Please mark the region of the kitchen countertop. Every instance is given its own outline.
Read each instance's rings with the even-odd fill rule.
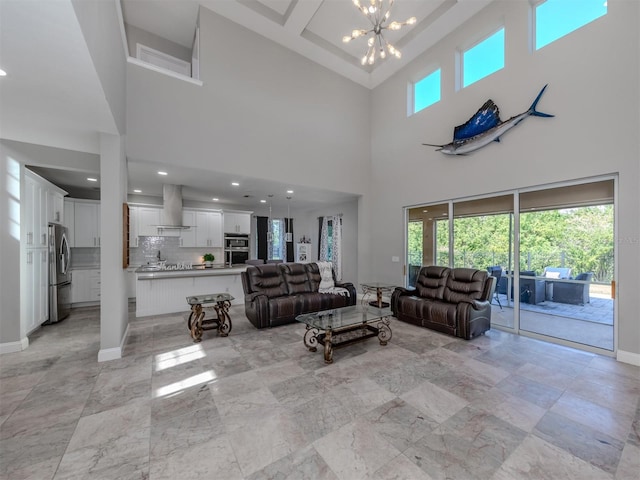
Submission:
[[[150,270],[144,266],[138,268],[135,272],[137,276],[137,280],[147,280],[173,278],[178,278],[204,276],[237,275],[246,270],[246,265],[235,266],[231,267],[219,266],[215,266],[210,268],[206,268],[202,266],[194,265],[193,269],[169,270]]]

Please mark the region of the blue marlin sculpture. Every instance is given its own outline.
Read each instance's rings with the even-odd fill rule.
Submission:
[[[422,144],[427,146],[440,147],[436,150],[451,155],[462,155],[470,153],[483,147],[494,141],[499,142],[501,136],[524,120],[527,116],[554,117],[553,115],[540,112],[535,109],[547,86],[545,84],[528,110],[503,122],[499,117],[499,109],[492,100],[488,100],[466,123],[455,127],[453,141],[446,145]]]

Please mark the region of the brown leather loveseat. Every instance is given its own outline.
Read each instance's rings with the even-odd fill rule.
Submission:
[[[254,326],[259,329],[292,323],[299,314],[326,310],[341,307],[355,305],[357,300],[357,293],[353,284],[335,282],[335,286],[345,288],[350,295],[343,295],[318,292],[321,278],[317,263],[281,263],[250,266],[241,275],[245,299],[245,314]]]
[[[495,288],[495,277],[489,276],[487,271],[464,268],[451,268],[436,266],[421,267],[417,277],[415,289],[396,288],[392,294],[391,305],[394,316],[400,320],[469,340],[490,330],[491,309],[490,300]]]

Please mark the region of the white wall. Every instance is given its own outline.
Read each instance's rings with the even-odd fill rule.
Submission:
[[[528,46],[529,2],[497,1],[375,90],[372,117],[372,210],[385,222],[372,222],[370,231],[359,231],[360,235],[371,235],[374,270],[385,275],[390,282],[402,282],[402,266],[391,262],[391,254],[404,256],[404,231],[402,207],[612,173],[619,173],[618,218],[618,249],[619,349],[640,355],[640,325],[637,321],[640,255],[639,240],[640,203],[638,199],[639,173],[639,75],[638,2],[609,2],[609,14],[532,54]],[[455,126],[464,123],[490,97],[499,106],[503,120],[526,110],[542,86],[549,85],[537,109],[557,116],[551,119],[531,117],[504,136],[500,144],[492,144],[467,156],[446,156],[420,143],[449,143]],[[507,51],[504,69],[458,92],[454,89],[456,48],[475,38],[492,32],[502,21],[505,26]],[[442,101],[410,117],[406,116],[408,84],[427,75],[435,67],[442,68]]]
[[[144,69],[136,65],[128,65],[127,127],[128,131],[127,156],[139,160],[179,164],[189,167],[240,174],[298,185],[315,186],[343,192],[362,193],[368,183],[370,152],[370,91],[274,43],[203,8],[200,17],[201,47],[200,58],[202,87]]]
[[[126,62],[125,53],[120,32],[120,24],[115,1],[97,1],[89,2],[77,0],[72,0],[74,9],[95,68],[116,126],[119,133],[124,134],[126,130],[125,66]]]
[[[6,147],[0,142],[0,177],[2,181],[0,185],[0,263],[2,267],[0,278],[0,353],[19,351],[24,347],[21,342],[20,279],[20,236],[21,214],[21,189],[22,169],[20,164]]]

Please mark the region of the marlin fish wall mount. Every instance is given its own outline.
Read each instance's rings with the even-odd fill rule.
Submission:
[[[499,117],[499,109],[492,100],[488,100],[467,122],[454,128],[454,137],[452,142],[446,145],[422,144],[428,146],[438,147],[437,151],[451,155],[465,155],[481,148],[493,142],[500,142],[500,137],[517,125],[529,116],[548,117],[554,117],[554,115],[543,113],[535,109],[547,86],[545,84],[528,110],[503,122]]]

